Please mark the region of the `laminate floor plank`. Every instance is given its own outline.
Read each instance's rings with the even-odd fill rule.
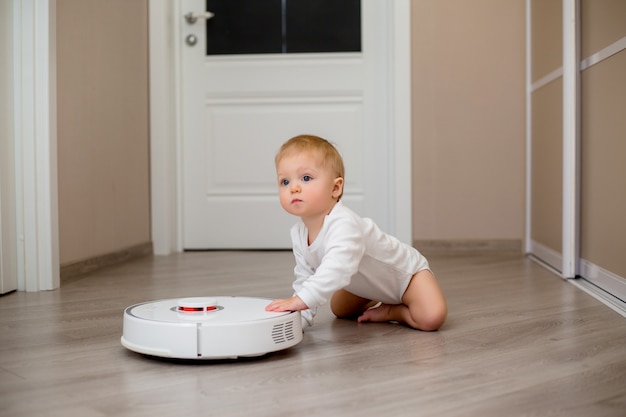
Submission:
[[[67,281],[58,290],[35,293],[16,292],[0,298],[0,415],[8,417],[44,416],[293,416],[371,416],[383,414],[397,416],[626,416],[626,320],[613,310],[523,256],[486,256],[430,257],[430,262],[449,303],[449,319],[438,332],[420,332],[395,324],[360,323],[334,319],[327,306],[321,308],[314,327],[307,329],[302,342],[293,348],[252,359],[213,361],[162,360],[127,351],[120,343],[124,307],[149,300],[206,295],[232,295],[274,298],[290,296],[293,265],[291,252],[190,252],[164,257],[148,257]]]

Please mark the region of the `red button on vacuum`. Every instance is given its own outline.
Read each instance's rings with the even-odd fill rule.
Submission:
[[[187,298],[178,300],[177,306],[177,310],[181,312],[203,312],[217,310],[217,300],[209,298],[198,297],[194,298]]]

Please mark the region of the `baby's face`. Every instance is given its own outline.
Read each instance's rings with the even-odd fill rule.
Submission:
[[[341,192],[343,185],[343,178],[336,178],[329,166],[323,164],[320,156],[315,152],[303,152],[285,155],[278,163],[277,168],[279,195],[281,206],[288,212],[304,219],[327,215],[335,204]]]

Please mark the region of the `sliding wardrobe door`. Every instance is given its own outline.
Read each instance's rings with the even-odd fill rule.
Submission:
[[[563,98],[562,53],[563,49],[562,20],[562,0],[529,0],[529,27],[530,31],[529,46],[530,72],[528,89],[529,111],[529,141],[530,141],[528,194],[529,200],[528,226],[527,233],[528,251],[536,258],[557,271],[561,271],[562,255],[563,189]]]
[[[581,276],[621,300],[626,301],[626,228],[626,23],[626,0],[581,0],[581,55],[583,59],[581,66],[581,211],[580,233],[581,245]]]
[[[528,169],[527,252],[564,278],[577,278],[571,281],[626,314],[626,183],[626,1],[620,0],[527,0],[528,114]]]

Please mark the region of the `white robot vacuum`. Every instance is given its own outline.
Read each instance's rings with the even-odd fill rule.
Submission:
[[[128,307],[124,310],[122,345],[132,351],[152,356],[181,359],[235,359],[241,357],[256,357],[291,347],[299,343],[303,337],[300,312],[267,312],[264,307],[272,300],[260,298],[240,297],[193,297],[191,298],[158,300],[138,304]]]

